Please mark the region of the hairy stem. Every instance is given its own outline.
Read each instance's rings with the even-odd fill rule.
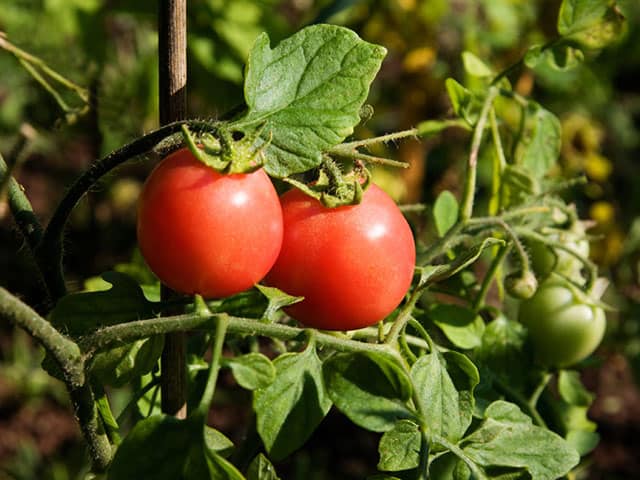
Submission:
[[[98,351],[124,344],[154,335],[178,331],[205,330],[210,330],[215,327],[217,317],[227,314],[207,314],[197,313],[142,320],[106,327],[82,338],[80,342],[82,351],[90,356]],[[306,329],[274,323],[270,324],[253,319],[238,317],[228,316],[228,333],[250,336],[263,336],[283,340],[299,339],[305,335]],[[397,352],[385,344],[367,343],[377,339],[377,327],[359,330],[354,333],[352,339],[341,337],[318,331],[315,336],[315,341],[319,344],[339,351],[354,352],[370,351],[377,352]],[[429,348],[424,340],[411,336],[406,336],[407,342],[421,348]]]
[[[473,303],[473,311],[478,312],[485,302],[486,297],[494,278],[499,271],[503,261],[510,249],[508,245],[499,246],[497,252],[493,259],[488,271],[483,279],[480,290]]]
[[[101,471],[106,469],[110,461],[112,454],[109,441],[99,418],[93,393],[84,372],[84,362],[78,345],[60,333],[48,322],[28,306],[0,286],[0,317],[14,323],[25,330],[40,342],[53,357],[63,373],[65,381],[73,406],[75,414],[88,445],[95,469]]]
[[[202,121],[181,121],[167,125],[137,139],[93,163],[90,168],[79,177],[67,192],[55,211],[45,231],[36,252],[37,259],[46,283],[50,290],[54,302],[67,293],[62,268],[62,234],[70,213],[85,193],[104,175],[127,160],[145,153],[169,136],[180,131],[181,125],[186,124],[208,129],[215,130],[215,126]]]
[[[206,386],[195,414],[200,416],[204,421],[210,408],[213,398],[219,370],[220,366],[220,362],[225,336],[229,323],[229,319],[227,315],[221,315],[214,317],[216,321],[212,352],[212,358],[207,381]]]
[[[475,195],[477,166],[477,162],[479,151],[488,117],[494,101],[499,92],[497,88],[491,87],[485,100],[479,117],[475,127],[467,166],[461,210],[461,220],[464,222],[472,216],[473,208],[473,202]]]

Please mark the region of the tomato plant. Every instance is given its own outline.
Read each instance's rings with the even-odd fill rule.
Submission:
[[[245,174],[221,174],[196,159],[188,149],[183,148],[164,158],[145,182],[139,201],[137,231],[140,249],[151,270],[169,287],[184,294],[199,294],[206,298],[221,298],[246,290],[261,280],[275,262],[282,242],[282,215],[277,194],[268,176],[261,170]]]
[[[624,20],[612,1],[562,0],[556,36],[544,45],[532,46],[521,60],[499,72],[470,51],[462,54],[465,84],[446,79],[447,113],[441,118],[417,120],[414,128],[368,137],[366,132],[389,127],[387,123],[356,131],[356,125],[374,114],[364,103],[387,51],[344,27],[314,23],[274,46],[266,34],[258,35],[248,54],[244,78],[244,103],[218,120],[187,119],[164,125],[92,163],[69,187],[44,229],[4,160],[0,158],[0,185],[31,255],[43,296],[32,306],[0,287],[0,315],[27,331],[45,347],[44,369],[64,382],[92,461],[92,474],[112,480],[131,478],[237,480],[275,480],[277,470],[288,468],[333,408],[356,428],[378,433],[378,461],[362,470],[369,478],[458,479],[532,478],[538,480],[568,477],[598,440],[586,413],[592,400],[575,371],[564,370],[592,353],[602,338],[605,322],[597,265],[585,257],[585,231],[572,230],[572,237],[555,236],[562,226],[579,222],[577,211],[559,194],[576,182],[551,178],[560,157],[562,125],[557,115],[527,95],[519,71],[532,78],[540,71],[566,71],[588,57],[582,50],[602,48],[623,29]],[[65,225],[77,203],[103,176],[121,164],[144,154],[172,151],[150,174],[140,194],[137,230],[140,249],[155,277],[141,259],[113,266],[113,271],[86,280],[83,292],[67,279],[62,245]],[[407,140],[415,143],[453,128],[458,137],[443,136],[436,144],[454,138],[469,141],[463,158],[451,158],[453,176],[463,188],[440,192],[436,201],[398,206],[371,180],[374,166],[409,167],[408,163],[385,157],[385,144]],[[64,100],[72,92],[90,108],[88,93],[0,35],[0,47],[13,53],[72,119],[85,109],[70,109]],[[213,428],[210,414],[225,401],[246,410],[250,425]],[[538,267],[525,248],[535,242],[552,248],[553,267]],[[421,48],[408,64],[424,68],[434,53]],[[116,387],[128,401],[117,417],[111,411]],[[517,323],[510,313],[514,299],[504,299],[504,290],[522,300]],[[183,295],[168,299],[159,294],[159,280]],[[294,187],[278,199],[270,179]],[[200,41],[193,50],[203,58],[212,51]],[[229,369],[224,382],[218,382],[220,369]],[[225,434],[247,441],[236,445]]]
[[[395,309],[404,297],[411,283],[415,262],[415,244],[410,227],[393,200],[373,183],[367,188],[359,205],[329,208],[295,188],[281,196],[284,222],[284,235],[281,253],[267,278],[267,282],[291,294],[304,297],[303,301],[287,308],[290,315],[305,325],[317,328],[335,330],[351,330],[371,325],[383,319]]]
[[[559,367],[570,366],[584,359],[596,349],[602,340],[605,330],[605,315],[602,308],[589,303],[589,299],[578,293],[567,282],[560,279],[550,278],[541,284],[533,297],[521,303],[518,318],[521,323],[527,327],[538,361],[545,365]]]

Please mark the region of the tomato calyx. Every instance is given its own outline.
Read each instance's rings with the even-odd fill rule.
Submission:
[[[268,144],[261,140],[260,135],[265,125],[248,134],[241,131],[231,131],[223,125],[219,125],[214,133],[209,132],[197,133],[190,131],[188,127],[184,124],[182,131],[185,143],[193,155],[200,161],[217,172],[227,174],[250,173],[262,167],[265,160],[264,151]]]
[[[321,164],[316,170],[317,174],[316,179],[309,183],[305,183],[294,178],[288,177],[283,180],[299,189],[309,196],[318,200],[325,206],[331,208],[342,206],[359,204],[362,200],[363,195],[371,180],[370,174],[362,162],[354,161],[354,168],[345,174],[331,157],[325,156]]]

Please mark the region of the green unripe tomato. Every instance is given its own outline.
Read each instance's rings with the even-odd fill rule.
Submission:
[[[545,366],[564,367],[577,363],[593,353],[601,342],[605,331],[605,315],[602,308],[589,303],[564,281],[554,278],[549,278],[541,284],[533,297],[522,302],[520,306],[518,319],[527,328],[538,361]]]

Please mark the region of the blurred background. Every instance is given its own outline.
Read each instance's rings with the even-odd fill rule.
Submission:
[[[553,39],[560,0],[191,0],[188,4],[188,117],[216,118],[242,102],[243,66],[254,38],[262,31],[268,32],[273,44],[309,23],[326,22],[350,27],[366,40],[386,46],[388,55],[368,97],[376,112],[356,132],[357,137],[413,127],[420,121],[447,117],[451,109],[443,81],[450,76],[467,85],[460,53],[468,50],[499,71],[518,61],[529,46]],[[590,52],[583,64],[565,73],[545,68],[520,70],[510,78],[517,92],[534,98],[561,118],[563,147],[557,176],[585,175],[588,181],[566,193],[576,204],[581,217],[594,220],[592,257],[612,282],[606,299],[619,310],[608,315],[608,336],[584,374],[585,384],[598,395],[589,416],[598,423],[602,440],[579,475],[584,479],[640,479],[640,268],[640,94],[640,10],[636,0],[620,0],[619,7],[629,22],[621,39],[605,50]],[[158,125],[156,2],[104,0],[3,0],[0,10],[0,30],[12,44],[37,57],[87,91],[89,107],[69,88],[56,99],[7,51],[0,48],[0,152],[10,162],[16,162],[15,173],[44,224],[67,187],[93,161]],[[41,353],[25,334],[0,324],[0,479],[83,479],[83,449],[79,432],[67,404],[65,388],[40,369]],[[73,289],[82,289],[86,280],[131,258],[135,250],[135,209],[137,194],[155,159],[143,159],[125,164],[99,184],[75,210],[66,235],[66,269]],[[460,194],[462,166],[468,152],[468,133],[451,130],[423,142],[408,140],[390,148],[386,155],[412,163],[405,171],[376,170],[375,179],[401,203],[432,202],[443,189]],[[307,447],[278,469],[284,479],[364,478],[376,465],[376,435],[358,431],[342,416],[331,413]],[[0,200],[0,284],[35,306],[41,301],[26,251],[4,200]],[[243,433],[247,412],[222,399],[210,421],[233,440]]]

